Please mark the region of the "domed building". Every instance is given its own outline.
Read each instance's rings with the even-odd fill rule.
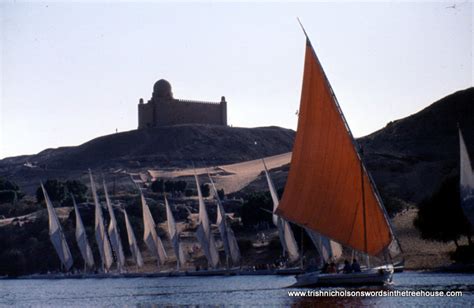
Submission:
[[[227,103],[223,95],[220,102],[205,102],[190,100],[174,99],[171,84],[164,79],[160,79],[154,85],[151,99],[146,104],[141,97],[138,106],[138,129],[142,129],[161,126],[185,124],[198,124],[221,125],[227,125]]]

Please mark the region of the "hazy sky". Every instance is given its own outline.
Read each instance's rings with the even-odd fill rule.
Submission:
[[[223,94],[228,100],[228,123],[234,126],[252,127],[275,125],[295,129],[297,119],[295,112],[299,106],[305,43],[305,38],[295,18],[300,18],[306,28],[353,132],[357,136],[365,135],[384,126],[389,121],[406,116],[453,92],[473,85],[473,3],[468,1],[416,2],[342,2],[334,3],[308,2],[293,4],[288,2],[266,3],[245,2],[241,3],[207,2],[192,3],[148,2],[115,3],[86,1],[73,3],[59,2],[28,2],[0,0],[0,75],[0,157],[36,153],[47,148],[80,144],[98,136],[135,129],[137,125],[137,106],[139,98],[150,99],[154,81],[163,78],[171,82],[175,98],[218,102]]]

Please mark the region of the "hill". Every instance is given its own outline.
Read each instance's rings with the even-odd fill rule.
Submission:
[[[40,179],[44,180],[48,178],[77,178],[89,168],[105,172],[111,170],[126,169],[127,171],[153,169],[190,167],[194,164],[198,166],[215,166],[256,159],[267,156],[275,155],[291,151],[295,132],[291,130],[277,127],[242,128],[222,126],[188,124],[136,130],[99,137],[83,144],[78,146],[45,150],[35,155],[28,155],[6,158],[0,161],[0,175],[16,182],[27,192],[31,192],[33,187],[37,187]],[[25,163],[32,164],[25,167]]]
[[[89,168],[103,172],[125,169],[130,172],[138,171],[191,167],[193,163],[197,166],[216,166],[246,161],[279,154],[291,151],[294,137],[294,131],[277,127],[243,128],[203,125],[178,125],[125,132],[96,138],[79,146],[45,150],[35,155],[14,157],[0,160],[0,175],[15,181],[28,193],[37,186],[40,179],[53,178],[79,178]],[[386,203],[402,201],[410,203],[417,203],[433,193],[446,177],[458,175],[459,158],[458,123],[461,128],[471,156],[474,160],[474,87],[450,95],[436,102],[417,113],[405,118],[388,123],[385,127],[367,136],[358,139],[364,151],[363,158],[377,185]],[[245,191],[259,190],[265,187],[265,179],[261,175]],[[284,186],[288,168],[283,168],[276,179],[279,188]],[[25,162],[30,162],[35,168],[24,167]],[[394,207],[386,204],[390,209]]]
[[[412,203],[417,203],[432,194],[448,176],[457,176],[459,172],[459,148],[458,123],[462,130],[470,155],[474,160],[474,88],[469,88],[450,95],[436,102],[417,113],[405,118],[388,123],[386,127],[358,140],[363,147],[364,155],[364,160],[384,198],[397,198]]]

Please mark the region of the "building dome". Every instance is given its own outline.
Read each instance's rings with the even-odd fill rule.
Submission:
[[[173,98],[172,90],[171,85],[167,80],[161,79],[154,84],[153,91],[153,98]]]

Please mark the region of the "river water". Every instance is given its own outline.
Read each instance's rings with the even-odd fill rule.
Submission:
[[[325,306],[329,304],[341,306],[437,306],[445,307],[450,306],[465,307],[474,305],[474,275],[462,274],[404,272],[406,273],[395,274],[393,285],[383,288],[385,290],[463,291],[462,297],[294,297],[290,297],[287,291],[306,290],[286,288],[295,281],[293,276],[246,276],[135,278],[97,279],[61,279],[57,280],[23,279],[0,279],[0,306],[20,306],[63,307],[67,306],[88,307],[96,306],[147,307],[183,305],[190,306],[220,306],[229,305],[254,306]],[[376,287],[349,290],[383,290]],[[323,290],[335,290],[327,288]]]

